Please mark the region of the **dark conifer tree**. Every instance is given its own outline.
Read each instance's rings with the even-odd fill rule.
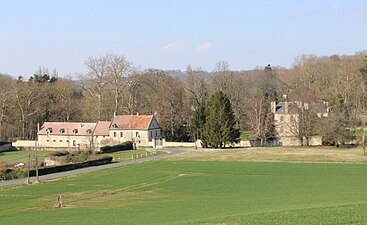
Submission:
[[[207,147],[219,148],[223,148],[227,145],[239,142],[239,135],[240,137],[239,129],[235,128],[236,123],[230,100],[223,92],[219,91],[212,95],[209,102],[206,112],[206,122],[204,126],[203,140],[207,145]]]

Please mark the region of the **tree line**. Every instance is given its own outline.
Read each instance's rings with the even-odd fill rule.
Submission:
[[[365,113],[366,99],[367,67],[366,51],[352,55],[343,55],[321,56],[307,55],[298,57],[291,68],[274,67],[268,65],[249,71],[232,71],[228,63],[224,61],[217,62],[212,71],[207,71],[199,67],[195,68],[188,66],[185,72],[181,75],[158,69],[139,70],[122,55],[106,55],[87,59],[85,64],[87,73],[77,74],[73,77],[59,76],[56,70],[50,71],[46,68],[40,68],[27,79],[23,77],[14,78],[8,75],[0,75],[0,141],[9,141],[17,139],[35,139],[37,124],[47,121],[74,121],[89,122],[101,120],[111,120],[113,114],[154,114],[159,121],[165,138],[172,141],[191,141],[209,134],[211,129],[215,129],[215,118],[221,117],[232,125],[233,129],[222,131],[222,135],[229,134],[237,138],[239,130],[252,130],[253,139],[264,141],[275,136],[270,106],[272,101],[283,101],[283,94],[310,93],[328,103],[331,110],[329,120],[323,127],[327,134],[330,143],[346,138],[345,130],[361,125],[361,115]],[[231,114],[232,119],[224,118],[228,116],[210,106],[216,104],[226,106],[222,109]],[[227,143],[219,142],[211,145],[219,147]]]

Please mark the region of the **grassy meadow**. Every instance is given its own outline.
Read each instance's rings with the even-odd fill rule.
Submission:
[[[31,157],[32,162],[35,161],[35,151],[31,150],[22,150],[20,151],[14,151],[0,152],[0,161],[4,162],[10,165],[13,165],[21,162],[26,163],[27,163],[29,159],[29,154]],[[160,151],[158,151],[154,154],[150,152],[143,149],[139,149],[137,150],[129,150],[121,151],[110,153],[105,153],[104,155],[113,157],[113,161],[117,162],[122,161],[131,160],[134,155],[139,155],[137,156],[141,158],[144,157],[148,157],[154,155],[166,154],[166,152]],[[43,162],[44,158],[50,154],[56,152],[54,151],[38,151],[39,162]]]
[[[258,162],[214,160],[208,161],[173,158],[169,160],[159,160],[87,173],[29,186],[24,185],[7,187],[0,187],[0,212],[1,224],[367,224],[367,164],[315,163]],[[56,208],[58,195],[63,195],[64,207]]]
[[[6,162],[8,164],[16,164],[21,162],[26,163],[29,161],[29,154],[31,157],[31,161],[35,160],[35,151],[31,150],[23,150],[19,151],[14,151],[0,152],[0,161]],[[40,161],[43,161],[44,157],[53,152],[54,151],[38,151],[37,153]]]

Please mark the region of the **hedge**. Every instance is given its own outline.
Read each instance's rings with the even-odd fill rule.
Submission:
[[[54,173],[68,171],[76,169],[107,164],[112,162],[112,157],[108,156],[106,156],[101,159],[88,161],[80,163],[72,164],[65,165],[52,167],[39,169],[38,171],[40,176],[41,175],[51,174]],[[13,169],[7,168],[9,169],[0,170],[0,180],[7,180],[23,178],[27,177],[28,170],[24,169]],[[34,176],[36,175],[36,171],[34,170],[30,170],[30,176]]]
[[[127,141],[117,145],[111,146],[107,145],[100,148],[100,153],[110,153],[119,151],[132,150],[133,150],[133,142],[129,141]]]
[[[111,163],[113,158],[108,156],[106,156],[101,159],[86,161],[86,162],[71,164],[59,166],[51,167],[40,169],[38,171],[39,175],[43,175],[55,173],[60,172],[68,171],[76,169],[88,167],[92,166],[96,166],[106,164]],[[36,175],[36,171],[35,170],[31,170],[30,172],[30,176],[34,176]]]

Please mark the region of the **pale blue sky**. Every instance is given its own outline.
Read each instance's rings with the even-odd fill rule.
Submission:
[[[213,70],[215,63],[221,60],[227,61],[233,70],[247,70],[270,63],[275,66],[289,67],[294,62],[294,58],[302,54],[330,55],[335,54],[353,54],[367,49],[367,0],[353,1],[325,0],[321,1],[261,0],[134,0],[127,1],[119,0],[54,0],[0,0],[0,73],[29,76],[40,66],[57,69],[60,75],[83,73],[86,69],[84,63],[88,57],[104,55],[107,53],[123,55],[136,66],[142,68],[179,69],[184,70],[189,64],[193,67],[199,66],[209,71]]]

